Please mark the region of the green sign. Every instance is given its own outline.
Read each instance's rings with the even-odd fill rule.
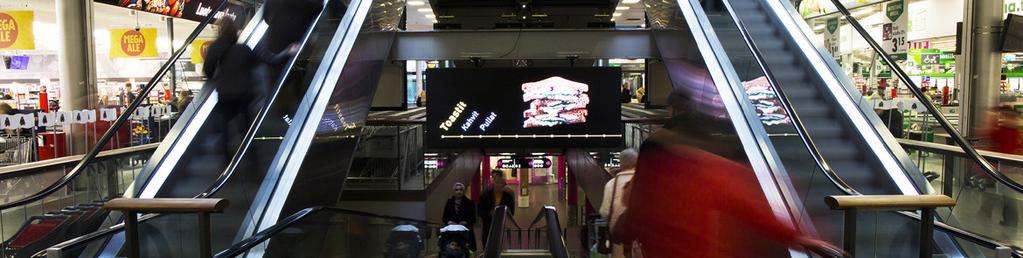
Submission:
[[[827,27],[828,32],[833,34],[838,29],[839,25],[839,21],[837,17],[833,18],[831,18],[827,20],[827,24],[826,29]]]
[[[895,21],[899,19],[903,15],[904,11],[904,2],[901,0],[899,1],[894,1],[886,4],[886,15],[890,21]]]

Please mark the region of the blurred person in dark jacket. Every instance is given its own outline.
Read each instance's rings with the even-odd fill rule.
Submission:
[[[826,242],[802,234],[791,226],[779,220],[771,209],[750,166],[734,161],[746,159],[739,156],[738,145],[726,146],[712,132],[727,131],[729,123],[714,123],[721,119],[705,114],[690,106],[691,99],[684,93],[673,93],[669,98],[672,120],[643,143],[635,173],[630,183],[624,187],[624,212],[613,227],[613,242],[626,244],[629,258],[639,254],[645,257],[696,257],[701,258],[748,257],[752,254],[757,257],[788,257],[787,247],[802,246],[832,253],[841,253],[840,249]]]
[[[256,92],[260,92],[262,87],[266,85],[264,77],[258,69],[261,64],[278,64],[286,61],[289,56],[297,52],[299,46],[293,45],[287,51],[275,54],[264,48],[251,49],[247,46],[239,42],[238,30],[234,22],[228,19],[222,19],[219,28],[219,36],[209,47],[205,58],[206,62],[203,69],[209,83],[213,83],[219,95],[219,100],[225,120],[229,121],[240,116],[244,125],[251,123],[251,119],[248,108],[256,96]]]
[[[478,206],[478,214],[482,220],[483,232],[481,236],[483,245],[486,245],[489,229],[493,216],[494,209],[498,206],[506,206],[513,216],[515,209],[515,193],[506,187],[505,173],[501,170],[493,170],[491,173],[491,187],[480,194]]]
[[[466,188],[464,184],[460,183],[456,183],[453,188],[454,193],[452,197],[448,199],[445,205],[442,220],[445,223],[449,225],[462,225],[469,229],[469,235],[468,244],[469,250],[476,251],[476,243],[474,233],[474,226],[476,222],[476,206],[473,201],[466,197],[465,192]]]

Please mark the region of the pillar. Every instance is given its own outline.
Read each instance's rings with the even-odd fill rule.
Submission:
[[[564,155],[560,155],[556,157],[558,161],[557,164],[557,185],[559,199],[560,198],[564,197],[565,192],[566,168],[566,164],[565,160]]]
[[[97,94],[95,63],[95,52],[93,44],[93,18],[92,1],[76,1],[54,0],[61,45],[59,57],[61,94],[60,107],[62,111],[85,109],[92,109],[96,108]],[[81,126],[74,126],[67,132],[71,135],[69,143],[72,148],[72,154],[83,154],[88,149],[85,128]]]
[[[1001,68],[1002,63],[1000,49],[1001,28],[1003,18],[1002,1],[978,0],[966,0],[964,9],[962,50],[957,77],[961,88],[960,105],[963,109],[960,115],[960,130],[967,139],[976,139],[981,137],[980,132],[988,123],[988,110],[998,104]]]

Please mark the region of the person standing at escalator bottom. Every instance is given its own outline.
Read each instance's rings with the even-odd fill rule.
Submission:
[[[485,248],[489,235],[491,222],[493,218],[493,213],[495,208],[502,205],[507,207],[512,216],[515,211],[515,193],[506,187],[505,175],[502,170],[493,170],[491,173],[491,187],[480,194],[478,205],[478,214],[481,218],[483,231],[481,236],[483,245]]]
[[[234,21],[227,19],[220,19],[218,37],[209,47],[205,57],[203,71],[218,93],[219,100],[217,105],[221,112],[222,127],[225,131],[225,151],[232,149],[226,136],[231,135],[243,135],[252,121],[249,109],[257,97],[257,92],[264,92],[267,87],[266,77],[263,72],[265,64],[279,64],[284,62],[298,51],[298,46],[293,44],[287,51],[275,54],[262,47],[251,49],[243,43],[239,43],[239,32]],[[240,119],[237,133],[230,133],[231,120]]]
[[[831,254],[842,254],[841,249],[824,241],[804,235],[791,226],[784,223],[773,212],[750,167],[733,161],[742,159],[733,146],[725,146],[728,140],[718,134],[728,123],[710,114],[704,113],[684,93],[673,93],[669,98],[671,118],[664,128],[656,132],[642,144],[635,173],[628,186],[624,188],[625,200],[621,205],[624,212],[613,226],[612,241],[630,246],[628,257],[722,258],[727,257],[788,257],[787,248],[800,246]]]

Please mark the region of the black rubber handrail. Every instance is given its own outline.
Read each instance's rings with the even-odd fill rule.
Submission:
[[[0,210],[5,210],[13,207],[20,206],[37,201],[46,197],[65,186],[80,175],[88,165],[94,161],[96,157],[109,142],[120,127],[126,123],[134,112],[146,98],[142,97],[138,97],[133,100],[122,112],[109,128],[99,139],[91,150],[85,154],[82,160],[63,177],[40,192],[13,202],[6,203],[0,206]],[[163,77],[188,48],[183,47],[175,51],[150,80],[141,92],[140,96],[145,96],[156,87],[158,81],[162,79]],[[194,41],[207,26],[214,20],[216,15],[208,15],[192,32],[182,44],[186,45]],[[228,4],[228,0],[222,0],[213,9],[212,13],[217,13],[224,9]]]
[[[948,132],[953,140],[963,148],[967,155],[977,163],[985,173],[1001,183],[1017,192],[1023,192],[1023,186],[1000,172],[990,163],[981,157],[975,148],[961,135],[957,129],[953,127],[946,117],[928,100],[916,84],[911,79],[908,75],[869,34],[864,28],[849,11],[839,0],[830,0],[850,25],[865,39],[868,44],[890,68],[906,85],[909,90],[936,119],[941,126]]]
[[[488,235],[482,237],[486,237],[486,244],[482,252],[483,253],[482,257],[487,258],[496,258],[500,257],[503,250],[503,236],[505,231],[504,222],[510,219],[517,230],[522,230],[514,219],[515,218],[511,218],[508,206],[500,205],[495,207],[492,213],[491,225],[483,225],[490,228]]]
[[[779,98],[783,105],[789,113],[797,130],[798,135],[802,138],[805,147],[807,147],[824,174],[833,185],[841,191],[848,195],[862,195],[842,180],[840,176],[832,170],[821,157],[817,147],[813,143],[802,124],[798,122],[798,115],[792,111],[787,98],[784,93],[773,78],[773,74],[764,64],[762,53],[745,29],[744,23],[737,17],[728,0],[723,0],[732,18],[734,19],[739,30],[758,63],[763,68],[768,79],[778,94]],[[1009,247],[1013,248],[1012,257],[1023,258],[1023,255],[1018,248],[954,227],[948,225],[942,222],[935,221],[935,227],[941,231],[991,249],[995,249],[1001,247]],[[919,221],[919,216],[909,212],[896,212]],[[851,17],[846,9],[846,17]],[[867,40],[876,44],[871,38]]]
[[[229,248],[214,255],[213,258],[222,258],[235,257],[268,240],[286,229],[299,223],[316,214],[326,212],[337,214],[341,214],[384,219],[395,221],[402,221],[416,223],[422,225],[437,227],[441,227],[441,223],[430,222],[422,220],[383,215],[378,214],[332,207],[314,207],[301,210],[270,227],[257,233],[250,237],[236,243]]]

